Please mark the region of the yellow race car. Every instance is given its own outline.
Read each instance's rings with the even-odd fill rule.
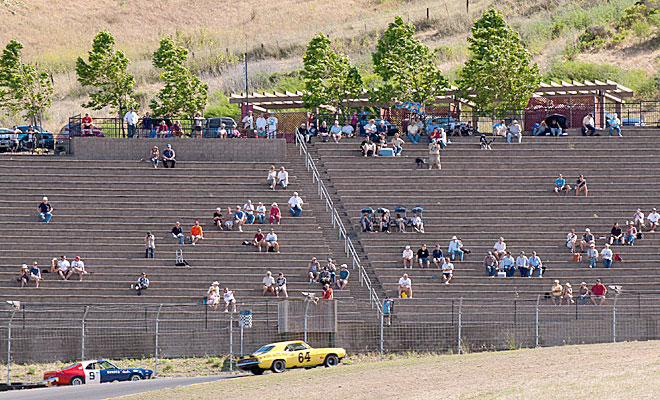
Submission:
[[[338,365],[341,360],[346,356],[346,351],[342,348],[312,348],[303,341],[288,341],[268,344],[262,347],[253,353],[247,356],[241,357],[237,360],[236,365],[239,369],[251,372],[256,375],[261,375],[265,371],[269,369],[276,373],[284,372],[288,368],[310,368],[319,366],[332,367]]]

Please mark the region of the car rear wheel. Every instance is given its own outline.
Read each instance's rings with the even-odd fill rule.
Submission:
[[[255,375],[262,375],[264,372],[264,370],[260,368],[254,368],[250,371]]]
[[[275,360],[272,364],[271,368],[274,373],[281,373],[285,371],[286,367],[285,361],[283,360]]]
[[[331,355],[327,355],[324,362],[324,366],[327,367],[333,367],[339,364],[339,360],[337,356],[334,354],[329,354]]]
[[[134,375],[131,375],[129,379],[131,380],[129,381],[137,381],[142,380],[142,377],[141,376],[137,374],[132,374]]]
[[[76,376],[77,377],[73,377],[70,381],[70,384],[73,385],[80,385],[84,384],[84,381],[82,377]]]

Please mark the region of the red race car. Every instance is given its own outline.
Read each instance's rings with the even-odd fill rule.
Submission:
[[[151,379],[153,371],[148,369],[138,368],[119,368],[112,363],[106,360],[90,360],[76,363],[59,371],[49,371],[44,373],[44,380],[47,384],[56,385],[75,385],[110,382],[121,381],[138,381],[144,379]]]

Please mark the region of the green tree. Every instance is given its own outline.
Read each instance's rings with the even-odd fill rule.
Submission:
[[[159,49],[153,55],[153,66],[163,70],[159,77],[165,82],[165,86],[160,90],[151,104],[151,108],[156,116],[171,118],[184,116],[186,117],[193,116],[195,112],[203,110],[206,106],[208,93],[208,85],[200,81],[198,77],[192,74],[185,65],[189,50],[177,45],[171,38],[165,38],[161,40]]]
[[[12,39],[6,46],[0,59],[0,107],[10,112],[23,113],[24,117],[34,123],[41,119],[42,113],[50,107],[53,93],[52,83],[47,72],[39,70],[36,65],[24,63],[21,58],[22,43]]]
[[[383,84],[375,88],[371,93],[372,100],[381,103],[389,103],[393,101],[412,101],[424,104],[437,96],[442,95],[447,83],[435,61],[435,52],[413,37],[415,32],[414,25],[404,22],[402,18],[397,16],[384,32],[378,42],[376,50],[372,55],[374,67],[374,72],[382,78]]]
[[[88,62],[79,57],[76,63],[76,69],[78,80],[83,87],[91,87],[95,89],[89,93],[90,100],[81,106],[97,110],[107,107],[120,115],[129,107],[137,105],[132,96],[135,83],[133,76],[127,72],[129,61],[122,51],[114,49],[115,40],[112,34],[106,31],[100,31],[93,40],[92,50],[88,52]]]
[[[305,89],[303,100],[305,108],[313,108],[323,105],[334,107],[339,112],[344,113],[350,105],[346,100],[355,99],[361,94],[363,86],[361,76],[356,67],[350,65],[350,61],[348,57],[331,49],[331,40],[320,32],[308,44],[303,60],[303,68],[301,72]]]
[[[490,8],[483,12],[481,19],[477,20],[471,30],[472,36],[468,38],[469,48],[469,57],[459,74],[458,85],[463,97],[476,103],[481,110],[492,110],[517,109],[526,106],[534,90],[538,88],[540,81],[540,74],[537,64],[532,62],[530,53],[524,46],[517,32],[511,29],[503,18],[501,11]]]

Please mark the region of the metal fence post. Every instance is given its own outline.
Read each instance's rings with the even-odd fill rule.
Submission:
[[[8,332],[7,353],[7,385],[11,384],[10,383],[10,374],[11,352],[11,334],[12,322],[15,314],[17,310],[15,309],[14,309],[11,315],[8,325]]]
[[[458,319],[458,342],[457,340],[458,348],[458,354],[462,353],[461,345],[462,346],[461,336],[462,324],[462,306],[463,298],[461,297],[459,302]]]
[[[384,338],[384,327],[383,329],[384,321],[384,316],[382,312],[379,312],[380,316],[380,360],[383,361],[383,356]]]
[[[537,298],[535,314],[535,348],[539,348],[539,309],[540,295],[538,295]]]
[[[86,321],[85,321],[88,310],[88,306],[84,306],[84,312],[81,325],[81,360],[85,361],[85,333]]]
[[[229,329],[229,369],[231,373],[233,370],[233,317],[233,313],[230,314]]]
[[[616,304],[618,297],[615,293],[615,295],[614,302],[612,310],[612,319],[613,339],[613,343],[616,343]]]
[[[307,313],[309,305],[309,302],[305,302],[304,317],[304,341],[307,342],[308,338],[307,331],[308,333],[308,318]]]
[[[158,361],[159,353],[158,349],[159,329],[159,316],[161,311],[162,305],[160,303],[157,313],[155,324],[155,349],[154,353],[155,361],[154,376],[155,378],[158,374]]]

